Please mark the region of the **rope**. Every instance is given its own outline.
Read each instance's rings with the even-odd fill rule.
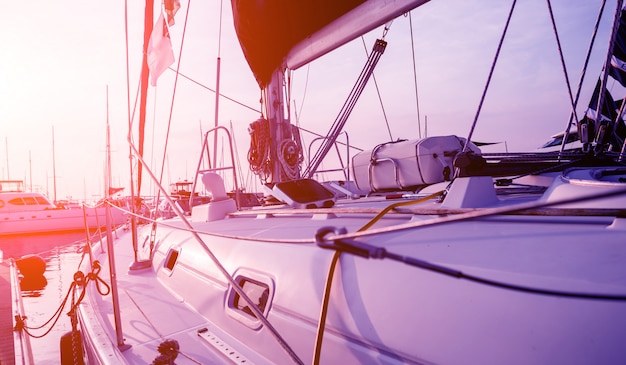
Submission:
[[[337,263],[341,254],[341,250],[336,250],[331,260],[331,262],[325,285],[321,310],[318,325],[314,353],[314,357],[313,364],[319,364],[327,314],[334,274]],[[382,218],[386,214],[397,207],[415,204],[427,201],[431,199],[442,195],[445,191],[441,191],[422,198],[390,204],[367,223],[356,231],[364,231],[368,229]],[[346,233],[345,230],[340,233]]]
[[[284,173],[289,180],[295,180],[299,178],[299,166],[303,160],[303,156],[301,150],[293,140],[286,139],[281,141],[278,147],[279,152],[278,155],[278,159],[283,169]]]
[[[261,118],[256,121],[251,123],[248,129],[251,138],[249,151],[247,157],[250,170],[264,180],[271,174],[270,139],[270,128],[269,123],[265,118]]]
[[[76,287],[81,287],[85,288],[89,281],[96,281],[98,292],[105,297],[110,291],[110,287],[98,275],[101,268],[99,263],[96,259],[93,264],[92,271],[86,276],[81,271],[77,271],[74,275],[74,279],[69,288],[67,293],[59,306],[50,318],[44,323],[38,326],[26,326],[23,320],[25,318],[16,318],[16,330],[24,330],[25,333],[31,337],[36,338],[41,338],[49,334],[59,320],[62,312],[66,305],[70,295],[75,293]],[[68,313],[72,321],[72,325],[74,329],[75,310],[85,296],[85,289],[83,289],[77,301],[74,301],[75,297],[74,294],[72,297],[72,302],[70,310]],[[52,322],[52,324],[42,335],[33,335],[29,330],[37,330],[45,327]],[[98,283],[102,283],[107,291],[103,291]]]
[[[390,259],[423,269],[459,279],[465,279],[477,283],[514,291],[551,296],[581,299],[621,301],[626,301],[626,294],[613,294],[573,292],[545,289],[525,286],[503,282],[463,273],[458,270],[444,266],[435,264],[412,257],[397,254],[389,252],[383,247],[370,245],[365,243],[352,240],[336,240],[331,244],[325,243],[322,238],[325,234],[333,232],[332,228],[327,227],[319,230],[317,234],[318,240],[318,245],[323,248],[333,249],[354,254],[365,258]]]
[[[410,257],[406,257],[387,252],[383,247],[378,247],[351,240],[360,236],[358,232],[364,232],[379,220],[382,216],[398,206],[409,205],[428,200],[444,193],[439,192],[429,196],[412,201],[393,204],[386,208],[355,233],[351,234],[346,233],[345,229],[336,230],[327,228],[320,229],[315,237],[320,247],[334,249],[335,253],[332,258],[325,286],[314,353],[314,365],[319,364],[324,330],[327,314],[332,282],[337,262],[342,252],[347,252],[369,258],[388,258],[424,269],[486,285],[517,291],[537,294],[584,299],[611,300],[626,301],[626,295],[599,294],[558,291],[528,287],[502,282],[471,275],[446,267],[432,264],[425,261]],[[515,211],[520,209],[507,208],[486,209],[482,212],[473,212],[454,217],[446,217],[427,222],[423,226],[431,226],[439,223],[445,223],[470,219],[478,217],[484,217],[496,214],[501,214],[506,211]],[[586,197],[549,203],[534,204],[535,207],[563,204],[569,202],[626,194],[626,189],[618,191]],[[330,237],[336,244],[328,244],[323,241],[323,236],[329,233],[335,233],[334,237]],[[418,227],[419,225],[409,223],[404,226]],[[384,233],[387,229],[379,229],[377,233]],[[397,225],[394,231],[398,230]]]

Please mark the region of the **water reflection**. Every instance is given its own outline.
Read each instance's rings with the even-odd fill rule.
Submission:
[[[61,303],[73,281],[73,276],[77,269],[83,254],[86,238],[85,233],[63,233],[43,235],[35,235],[0,237],[0,249],[3,253],[4,259],[11,258],[19,259],[24,256],[33,254],[42,258],[45,263],[45,271],[43,277],[33,278],[21,283],[23,301],[29,327],[37,327],[43,325],[55,312]],[[71,324],[68,316],[63,315],[50,332],[41,338],[30,338],[36,364],[56,364],[60,362],[59,346],[61,336],[71,329]],[[48,330],[50,326],[45,326],[41,329],[30,331],[34,336],[40,336]],[[63,311],[67,312],[68,308]]]
[[[22,298],[29,297],[38,297],[42,295],[43,291],[48,283],[46,277],[43,275],[39,275],[37,276],[28,276],[23,278],[20,282],[20,288],[22,292]]]

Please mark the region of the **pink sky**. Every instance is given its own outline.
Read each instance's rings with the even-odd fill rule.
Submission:
[[[1,55],[0,60],[0,178],[23,179],[41,188],[53,195],[52,131],[54,127],[57,198],[93,199],[104,191],[105,132],[107,115],[106,88],[109,92],[108,112],[112,138],[113,184],[128,188],[128,123],[124,21],[124,1],[116,0],[106,4],[75,0],[56,2],[34,0],[3,3],[5,18],[0,26]],[[466,135],[469,131],[510,4],[506,2],[434,1],[412,12],[422,125],[427,116],[429,135],[448,134]],[[550,33],[545,1],[520,1],[510,31],[513,36],[507,40],[474,136],[477,141],[506,141],[509,150],[528,150],[538,146],[551,135],[563,129],[570,110],[558,59]],[[361,39],[293,73],[293,98],[302,127],[325,134],[341,107],[366,59]],[[386,39],[390,42],[375,74],[394,138],[418,138],[408,17],[396,19]],[[193,178],[200,147],[199,131],[214,125],[215,96],[200,86],[179,78],[172,118],[170,141],[163,182]],[[219,2],[192,2],[180,66],[181,72],[208,87],[215,88]],[[576,85],[599,4],[599,0],[552,1],[572,84]],[[259,91],[234,37],[229,2],[225,0],[221,48],[221,91],[253,108],[258,108]],[[167,70],[150,90],[146,153],[156,173],[160,173],[165,133],[169,116],[175,74]],[[347,125],[352,143],[365,149],[389,140],[376,90],[370,83]],[[219,124],[234,128],[239,155],[245,156],[249,142],[247,127],[259,114],[223,99],[220,105]],[[130,93],[132,105],[137,88],[141,54],[143,5],[129,0]],[[177,62],[188,1],[183,0],[171,33]],[[601,54],[594,56],[587,80],[591,86],[600,74]],[[379,28],[364,37],[368,49],[383,32]],[[583,111],[592,87],[587,85],[579,112]],[[604,25],[598,45],[604,47],[608,35]],[[246,161],[242,159],[244,175],[248,172]],[[615,5],[606,4],[611,13]]]

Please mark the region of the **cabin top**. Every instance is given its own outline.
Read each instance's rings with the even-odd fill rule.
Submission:
[[[24,182],[21,180],[0,180],[0,193],[7,192],[23,192],[24,190]]]

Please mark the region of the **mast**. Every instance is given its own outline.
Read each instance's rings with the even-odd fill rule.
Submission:
[[[218,48],[217,52],[216,73],[215,101],[214,127],[217,128],[219,125],[219,106],[220,86],[221,64],[221,41],[222,19],[222,1],[220,1],[219,27],[218,36]],[[210,167],[217,168],[217,149],[218,139],[217,133],[214,133],[214,138],[213,165]]]
[[[53,177],[53,194],[55,204],[57,201],[56,176],[55,155],[54,131],[54,126],[52,126],[52,147]]]
[[[108,90],[108,84],[106,87],[106,167],[105,190],[104,195],[106,198],[110,198],[110,191],[112,183],[111,174],[111,164],[110,141],[110,134],[109,113]]]
[[[140,93],[139,138],[139,156],[143,157],[144,130],[145,126],[149,71],[147,57],[150,38],[153,29],[154,5],[154,0],[146,0],[144,19],[144,34],[143,53],[141,73]],[[132,214],[130,216],[132,240],[134,255],[134,261],[129,270],[139,270],[147,268],[148,262],[139,262],[138,254],[137,220],[134,214],[136,210],[135,195],[133,179],[133,150],[131,145],[132,141],[132,124],[130,116],[130,101],[129,104],[128,116],[129,132],[128,138],[129,146],[130,166],[130,191],[131,195],[130,210]],[[138,161],[137,196],[139,198],[142,178],[142,167],[141,158]]]
[[[29,150],[29,191],[33,191],[32,186],[32,165],[31,150]]]
[[[272,161],[270,174],[267,183],[275,183],[298,179],[300,176],[300,166],[301,147],[293,140],[292,127],[289,116],[285,111],[286,103],[283,91],[283,86],[285,83],[283,70],[280,69],[273,72],[271,80],[263,90],[263,97],[266,109],[266,116],[269,123],[270,143],[270,160]]]
[[[429,0],[387,0],[299,1],[296,6],[292,0],[268,0],[264,1],[233,1],[233,18],[238,39],[245,57],[261,89],[265,114],[263,118],[252,123],[250,129],[252,137],[249,159],[252,169],[266,184],[299,179],[303,174],[299,171],[302,160],[301,148],[295,126],[290,125],[288,111],[289,104],[284,100],[285,72],[295,70],[369,31],[427,2]]]
[[[5,136],[5,140],[6,156],[6,162],[7,180],[11,179],[10,178],[9,168],[9,164],[8,141],[8,137]]]
[[[153,27],[154,5],[154,0],[146,0],[144,26],[144,38],[142,63],[140,88],[141,88],[139,108],[139,129],[138,146],[139,154],[143,157],[144,132],[146,120],[146,109],[148,89],[149,70],[147,57],[148,55],[148,46]],[[141,161],[138,161],[137,172],[137,195],[140,196],[142,177],[142,166]],[[133,201],[132,208],[132,212],[135,212]]]

